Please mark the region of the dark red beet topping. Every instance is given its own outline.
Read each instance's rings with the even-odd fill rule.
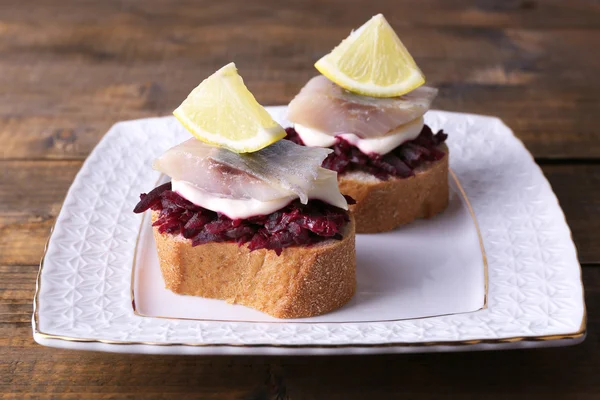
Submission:
[[[443,158],[445,153],[437,148],[447,139],[447,134],[441,130],[434,135],[429,126],[425,125],[417,138],[400,145],[390,152],[384,155],[370,154],[365,154],[342,138],[338,137],[335,145],[331,147],[334,151],[324,160],[322,167],[336,171],[340,174],[351,171],[362,171],[373,174],[379,179],[386,180],[391,176],[405,178],[414,175],[414,170],[425,162],[437,161]],[[287,135],[286,139],[290,140],[297,144],[305,145],[293,127],[286,128]]]
[[[284,248],[296,245],[308,245],[329,239],[342,239],[341,231],[349,220],[348,212],[318,200],[310,200],[306,206],[295,200],[285,207],[271,214],[252,217],[247,219],[231,219],[226,216],[195,205],[171,190],[170,182],[153,189],[149,194],[140,194],[140,201],[133,210],[136,214],[150,209],[160,212],[159,218],[152,225],[158,227],[159,233],[180,234],[191,241],[193,246],[213,242],[236,242],[240,245],[247,243],[250,251],[264,248],[273,250],[279,255]],[[354,200],[346,196],[349,204],[354,204]]]

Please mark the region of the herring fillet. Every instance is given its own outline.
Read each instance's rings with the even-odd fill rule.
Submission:
[[[308,201],[308,192],[313,186],[317,178],[319,169],[323,161],[332,150],[328,149],[299,146],[288,140],[281,140],[259,151],[252,153],[240,154],[221,148],[206,144],[196,139],[190,139],[166,151],[153,163],[153,167],[175,179],[189,182],[204,191],[220,197],[240,199],[256,199],[262,201],[268,201],[296,195],[305,205]]]
[[[438,93],[437,89],[425,86],[421,86],[406,94],[395,98],[378,98],[360,95],[349,92],[332,82],[323,75],[319,75],[309,80],[294,99],[289,104],[287,117],[291,122],[335,136],[344,133],[352,133],[362,138],[373,138],[385,136],[389,132],[402,125],[410,122],[420,117],[429,110],[432,102]]]
[[[240,154],[223,149],[219,149],[218,158],[212,158],[217,162],[245,172],[275,186],[279,186],[296,194],[304,205],[308,202],[308,193],[318,176],[318,171],[323,161],[333,150],[321,148],[312,148],[298,145],[288,140],[279,140],[279,141],[256,152]]]

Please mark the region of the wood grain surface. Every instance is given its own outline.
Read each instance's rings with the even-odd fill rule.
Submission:
[[[600,2],[595,0],[445,0],[400,1],[372,0],[288,1],[126,1],[0,0],[0,398],[83,399],[161,398],[202,399],[289,399],[488,398],[495,399],[600,398],[600,219],[600,51]],[[33,343],[30,323],[37,266],[50,229],[60,209],[64,197],[82,162],[109,127],[119,120],[169,114],[198,82],[229,61],[235,61],[249,88],[264,105],[286,104],[315,72],[311,65],[355,28],[378,11],[384,13],[440,95],[434,106],[440,109],[500,116],[532,152],[552,185],[565,212],[582,263],[588,313],[588,337],[582,345],[569,348],[501,352],[347,357],[180,357],[107,354],[49,349]]]

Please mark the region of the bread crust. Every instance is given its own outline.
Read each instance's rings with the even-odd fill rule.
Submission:
[[[449,195],[448,176],[449,162],[448,147],[443,144],[438,148],[446,153],[444,158],[438,161],[426,164],[415,171],[415,175],[407,178],[394,178],[384,181],[362,172],[351,172],[339,176],[338,180],[341,193],[354,197],[356,204],[349,207],[356,221],[356,233],[375,233],[393,230],[399,226],[409,223],[418,218],[429,218],[445,210],[449,201]]]
[[[250,252],[247,245],[239,246],[235,243],[209,243],[192,247],[191,242],[179,235],[161,234],[155,227],[154,232],[162,274],[167,288],[174,293],[220,299],[254,308],[277,318],[301,318],[315,316],[332,311],[346,304],[354,295],[356,288],[355,226],[353,218],[346,226],[342,240],[329,240],[310,246],[285,248],[279,256],[272,250],[261,249]],[[153,211],[152,220],[156,220],[158,213]]]

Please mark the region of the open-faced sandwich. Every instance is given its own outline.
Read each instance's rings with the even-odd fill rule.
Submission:
[[[375,16],[338,45],[332,52],[318,61],[315,66],[322,74],[311,79],[289,105],[287,118],[295,125],[287,130],[289,139],[299,144],[333,149],[322,166],[337,172],[341,192],[357,200],[351,208],[356,220],[356,233],[370,233],[388,231],[422,217],[430,217],[444,210],[448,204],[448,149],[444,142],[447,136],[443,131],[435,133],[425,124],[423,118],[437,94],[437,90],[423,85],[424,77],[412,58],[382,14]]]
[[[153,167],[170,177],[171,181],[141,196],[134,212],[151,211],[161,271],[167,288],[176,293],[221,299],[255,308],[278,318],[297,318],[319,315],[340,307],[350,300],[356,288],[355,265],[354,223],[348,212],[348,200],[339,192],[336,173],[320,166],[332,151],[328,149],[304,147],[281,139],[286,133],[257,102],[245,86],[234,65],[230,63],[202,82],[174,113],[194,137],[168,150],[154,162]]]

